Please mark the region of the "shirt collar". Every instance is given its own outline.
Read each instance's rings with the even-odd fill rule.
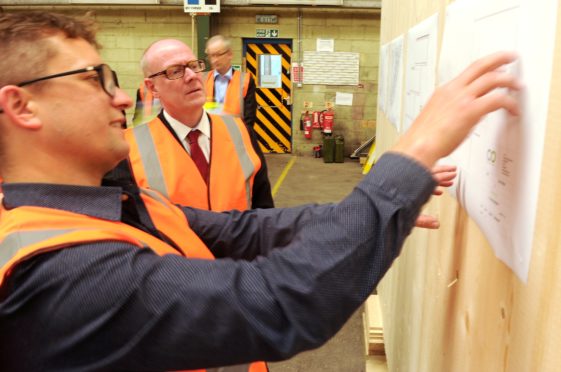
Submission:
[[[30,206],[49,208],[68,211],[93,217],[109,220],[120,221],[122,209],[121,197],[124,190],[120,187],[113,187],[105,186],[101,187],[31,183],[7,183],[2,185],[4,195],[3,202],[4,207],[9,210],[17,207]]]
[[[192,129],[198,129],[201,133],[205,135],[209,138],[211,137],[210,124],[208,116],[204,110],[199,123],[195,127],[191,128],[171,116],[163,109],[163,114],[165,118],[170,125],[176,134],[179,139],[184,139]]]
[[[231,66],[230,69],[223,75],[222,75],[216,70],[214,70],[214,79],[218,78],[216,77],[219,76],[220,76],[227,79],[227,80],[231,80],[233,73],[233,69]]]

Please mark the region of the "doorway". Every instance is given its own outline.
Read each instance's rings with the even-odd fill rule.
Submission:
[[[256,93],[257,109],[254,129],[261,149],[267,153],[292,153],[292,98],[291,67],[292,39],[271,39],[243,38],[243,53],[245,62],[246,72],[251,73],[256,83]]]

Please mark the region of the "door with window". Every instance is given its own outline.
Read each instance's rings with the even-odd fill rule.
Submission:
[[[246,71],[252,74],[256,84],[256,96],[257,106],[256,119],[254,128],[260,145],[263,152],[274,153],[290,153],[292,149],[292,87],[290,74],[292,47],[292,39],[244,39],[243,48],[243,53],[245,60]]]

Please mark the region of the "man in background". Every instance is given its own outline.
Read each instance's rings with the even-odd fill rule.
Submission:
[[[148,123],[127,130],[126,137],[131,144],[130,163],[135,181],[141,186],[157,190],[178,204],[216,211],[222,211],[234,209],[269,208],[274,206],[264,157],[252,133],[240,119],[234,116],[209,114],[203,109],[206,99],[201,74],[205,69],[205,62],[197,58],[189,47],[181,41],[173,39],[164,39],[149,45],[142,58],[141,65],[145,78],[143,82],[154,98],[159,100],[163,109],[157,117]]]
[[[212,70],[209,71],[206,77],[205,86],[207,97],[207,105],[211,112],[232,114],[242,118],[247,126],[252,129],[255,122],[256,110],[257,106],[255,94],[255,84],[254,80],[250,74],[240,71],[234,70],[232,66],[233,55],[231,41],[221,35],[215,35],[207,40],[205,52],[211,65]]]

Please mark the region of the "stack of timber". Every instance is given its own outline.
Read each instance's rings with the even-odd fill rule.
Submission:
[[[366,351],[367,355],[385,355],[384,339],[383,334],[383,323],[380,306],[378,295],[371,295],[365,305],[365,322],[364,320],[365,328],[365,334],[367,349]]]

